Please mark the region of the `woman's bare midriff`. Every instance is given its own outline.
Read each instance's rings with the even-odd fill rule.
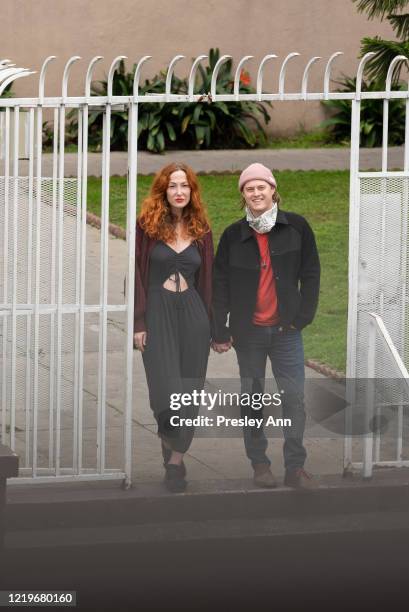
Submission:
[[[179,278],[179,282],[177,280],[175,275],[171,275],[163,284],[163,287],[168,290],[174,292],[178,291],[178,290],[182,292],[188,289],[188,285],[185,279],[182,275],[183,274],[178,273]],[[179,288],[178,289],[178,285],[179,283]]]

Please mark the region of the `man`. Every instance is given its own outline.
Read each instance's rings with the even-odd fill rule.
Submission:
[[[283,417],[291,420],[291,426],[284,427],[284,440],[285,485],[305,489],[316,488],[315,480],[304,469],[306,453],[303,443],[305,422],[304,399],[304,356],[301,330],[313,320],[318,305],[320,266],[314,235],[306,220],[300,215],[278,209],[279,199],[274,176],[268,168],[259,163],[253,163],[242,172],[239,179],[239,187],[246,210],[246,217],[229,226],[222,235],[215,259],[213,289],[213,349],[221,354],[233,345],[236,351],[240,373],[242,393],[263,393],[267,355],[271,361],[272,369],[281,397]],[[270,468],[271,463],[266,454],[267,442],[263,429],[243,427],[246,453],[254,470],[254,481],[258,486],[273,487],[277,484]],[[260,411],[241,405],[241,416],[260,417]]]

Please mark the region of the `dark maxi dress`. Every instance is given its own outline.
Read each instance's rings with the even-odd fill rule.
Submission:
[[[176,393],[190,393],[196,389],[200,391],[204,385],[210,346],[210,325],[205,306],[194,285],[195,275],[202,262],[197,246],[193,243],[179,253],[160,240],[150,253],[149,272],[149,280],[146,311],[147,343],[143,354],[143,358],[149,390],[150,404],[158,425],[158,435],[167,441],[172,450],[184,453],[189,449],[194,433],[194,427],[170,426],[170,417],[174,415],[193,418],[198,414],[199,406],[182,406],[178,411],[170,409],[170,395]],[[163,285],[170,276],[174,279],[176,291],[166,289]],[[182,291],[180,275],[186,280],[188,288]]]

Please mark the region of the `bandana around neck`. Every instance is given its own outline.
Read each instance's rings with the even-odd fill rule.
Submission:
[[[250,209],[246,205],[247,220],[251,228],[255,230],[257,233],[262,234],[269,232],[274,226],[276,222],[277,212],[277,204],[273,202],[273,207],[265,212],[261,215],[257,217],[254,216]]]

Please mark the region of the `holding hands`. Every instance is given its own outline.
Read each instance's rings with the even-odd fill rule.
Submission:
[[[134,348],[141,351],[143,353],[146,346],[147,338],[147,331],[139,332],[134,334]],[[219,343],[212,341],[211,344],[211,348],[216,352],[220,354],[226,352],[231,349],[232,345],[232,338],[227,342],[223,343]]]
[[[231,349],[232,345],[232,337],[228,342],[222,343],[218,343],[214,341],[211,342],[211,348],[216,352],[220,354],[226,352]]]

